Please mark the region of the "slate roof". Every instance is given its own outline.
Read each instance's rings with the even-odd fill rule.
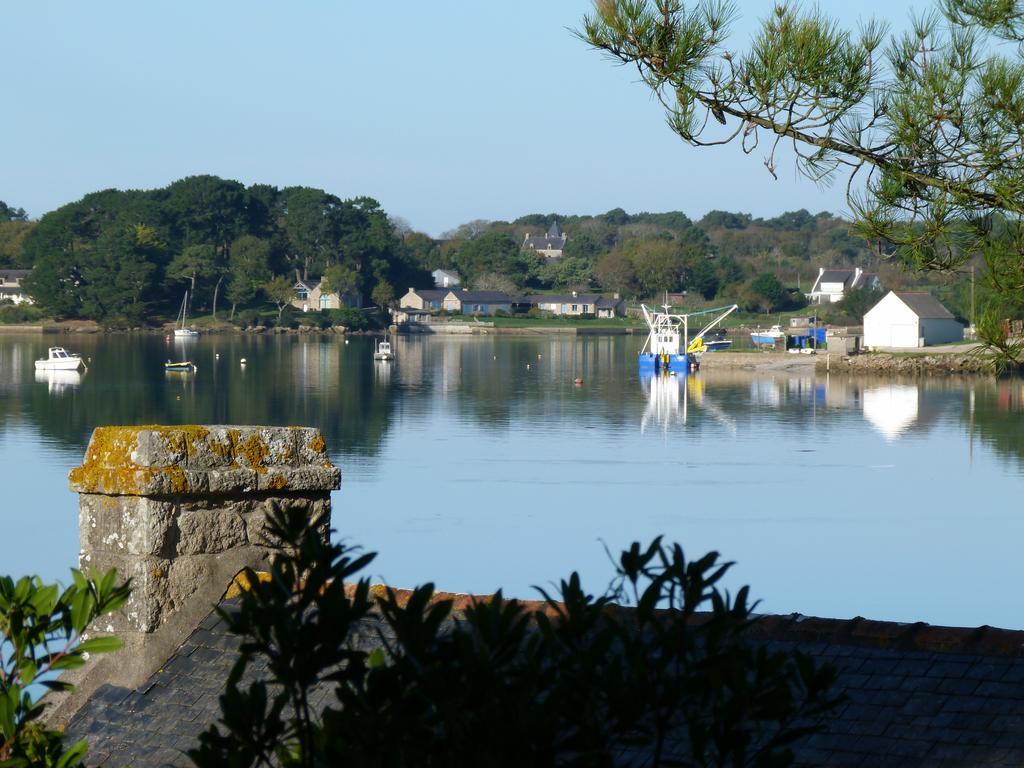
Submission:
[[[443,289],[413,289],[416,295],[429,301],[439,301],[445,298],[454,289],[450,288]]]
[[[31,270],[25,269],[7,269],[5,270],[0,270],[0,283],[11,282],[19,282],[25,277],[31,274]]]
[[[841,283],[845,284],[851,280],[855,275],[855,270],[831,269],[827,269],[819,276],[818,284],[827,282],[832,283]]]
[[[549,303],[564,304],[595,304],[601,300],[601,296],[597,294],[579,294],[575,296],[568,294],[541,294],[526,297],[524,300],[532,304]]]
[[[484,303],[519,303],[521,299],[499,291],[488,291],[458,290],[450,289],[443,292],[445,297],[449,294],[454,294],[461,302]]]
[[[940,303],[932,294],[925,292],[894,292],[895,295],[921,319],[955,319],[953,314]]]
[[[560,251],[564,248],[567,238],[560,228],[556,219],[544,236],[527,236],[524,241],[523,247],[539,250],[555,250]]]
[[[827,732],[810,736],[794,746],[798,766],[949,768],[953,766],[1024,766],[1024,632],[991,628],[968,629],[874,621],[817,619],[795,615],[763,617],[750,631],[752,640],[775,650],[798,648],[820,662],[832,663],[840,673],[834,691],[845,695],[847,701],[829,716]],[[65,729],[70,738],[90,740],[87,765],[182,766],[190,764],[183,752],[195,744],[199,733],[220,716],[218,697],[236,657],[238,643],[215,612],[210,614],[176,651],[139,689],[131,690],[105,685],[93,693]],[[353,643],[367,650],[379,642],[380,623],[370,618]],[[473,598],[465,595],[442,595],[455,600],[455,610],[464,609]],[[220,603],[226,611],[237,610],[237,599]],[[630,755],[628,765],[644,765],[642,756]],[[326,689],[317,693],[321,704],[330,694]],[[263,674],[266,669],[256,666],[251,674]]]

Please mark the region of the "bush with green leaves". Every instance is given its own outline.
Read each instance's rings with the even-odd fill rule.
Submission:
[[[130,594],[130,582],[118,584],[113,569],[100,577],[85,577],[80,571],[72,570],[72,585],[62,589],[59,584],[46,584],[38,577],[22,577],[16,581],[8,576],[0,577],[0,765],[4,768],[25,768],[31,767],[74,768],[81,765],[88,747],[85,740],[64,746],[61,733],[39,724],[48,701],[33,695],[41,690],[68,691],[72,686],[57,676],[60,672],[81,667],[91,654],[111,652],[121,647],[121,640],[114,636],[99,636],[85,632],[92,621],[121,608]]]
[[[353,331],[366,329],[368,325],[366,316],[356,308],[346,306],[336,309],[321,310],[320,314],[322,318],[328,325],[341,326]]]
[[[0,323],[9,324],[32,322],[40,320],[46,317],[46,313],[39,308],[25,303],[20,304],[4,303],[0,303]]]
[[[819,718],[837,703],[827,692],[835,674],[798,653],[774,652],[748,640],[747,631],[756,620],[746,586],[731,597],[718,586],[730,566],[713,553],[688,561],[681,547],[656,539],[647,547],[634,544],[618,558],[614,583],[599,596],[588,593],[575,573],[532,604],[503,598],[500,592],[458,611],[428,583],[404,595],[391,590],[376,594],[365,578],[352,582],[375,556],[321,540],[296,512],[275,514],[271,531],[289,548],[263,582],[250,573],[238,606],[221,612],[231,631],[241,637],[241,653],[221,698],[222,720],[208,729],[190,755],[199,768],[277,764],[283,766],[499,766],[610,765],[623,750],[648,754],[650,766],[788,766],[793,742],[816,729]],[[269,679],[253,679],[251,669],[265,663]],[[325,686],[332,692],[324,706],[314,705]]]

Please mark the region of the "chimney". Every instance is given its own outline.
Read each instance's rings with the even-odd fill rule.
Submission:
[[[70,489],[79,493],[80,567],[104,572],[115,567],[120,579],[133,578],[133,596],[122,610],[104,620],[101,630],[119,634],[126,649],[117,655],[109,683],[129,685],[153,672],[148,667],[178,634],[191,630],[218,603],[235,575],[245,567],[266,571],[279,545],[267,532],[268,515],[275,506],[302,510],[324,537],[330,530],[330,491],[339,487],[340,473],[330,462],[320,430],[314,428],[243,426],[101,426],[94,431],[82,465],[70,471]]]

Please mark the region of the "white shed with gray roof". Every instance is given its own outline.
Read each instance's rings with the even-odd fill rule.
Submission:
[[[963,340],[963,325],[931,294],[924,292],[901,292],[891,291],[864,315],[864,346],[870,348],[914,348]]]

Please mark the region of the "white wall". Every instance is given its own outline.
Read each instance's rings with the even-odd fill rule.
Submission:
[[[899,299],[894,293],[890,292],[864,315],[864,346],[871,347],[915,348],[919,345],[920,330],[919,319],[916,314]]]

